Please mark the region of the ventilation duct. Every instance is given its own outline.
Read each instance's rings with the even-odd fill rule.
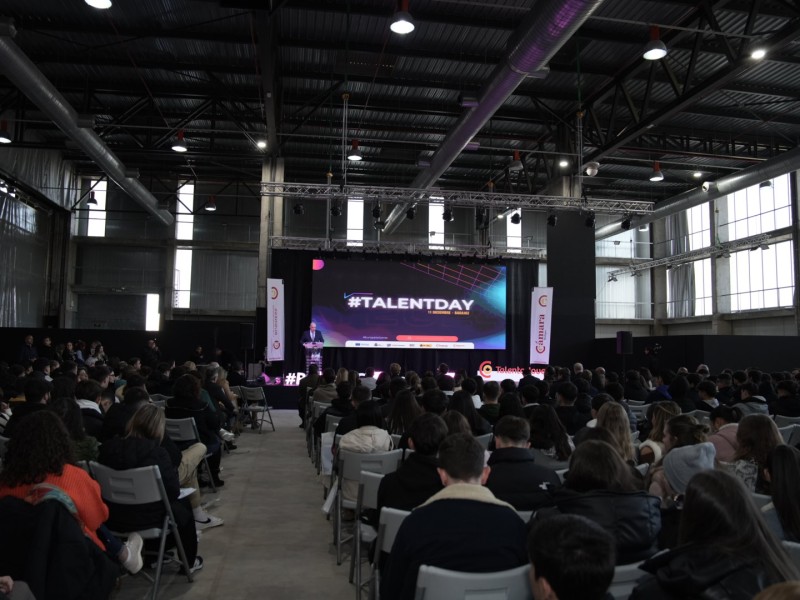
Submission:
[[[126,176],[126,167],[93,130],[79,127],[78,114],[54,86],[44,76],[13,40],[17,30],[9,19],[0,20],[0,71],[23,93],[35,104],[70,138],[127,194],[164,225],[171,225],[174,220],[170,213],[159,209],[157,199],[137,180]]]
[[[503,61],[498,65],[478,95],[478,106],[466,110],[455,126],[451,130],[431,160],[431,166],[419,173],[410,187],[416,189],[427,188],[433,185],[514,91],[525,78],[545,68],[552,57],[572,36],[585,20],[602,4],[603,0],[543,0],[536,3],[509,43],[509,52]],[[391,233],[402,222],[409,204],[395,205],[389,216],[384,232]]]

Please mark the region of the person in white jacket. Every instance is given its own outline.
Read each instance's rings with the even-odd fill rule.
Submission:
[[[344,435],[339,442],[338,451],[344,451],[360,453],[376,453],[390,451],[393,446],[391,436],[387,430],[380,406],[377,402],[372,400],[360,403],[356,411],[356,418],[357,428]],[[358,481],[350,480],[342,480],[343,499],[355,501],[358,493]]]

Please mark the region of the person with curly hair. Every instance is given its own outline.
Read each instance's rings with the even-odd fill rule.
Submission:
[[[54,411],[44,410],[31,414],[19,422],[16,434],[8,443],[3,469],[0,473],[0,498],[9,496],[25,500],[34,499],[56,489],[66,494],[74,505],[77,518],[85,535],[100,548],[119,561],[129,572],[136,573],[142,566],[141,550],[143,541],[138,534],[131,534],[126,544],[122,543],[108,531],[104,524],[110,513],[101,496],[99,484],[82,469],[74,465],[73,446],[68,432],[64,424]]]

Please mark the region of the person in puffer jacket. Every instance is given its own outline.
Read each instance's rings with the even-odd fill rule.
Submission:
[[[356,411],[356,420],[357,428],[341,437],[337,452],[374,453],[386,452],[392,449],[393,445],[391,437],[387,430],[380,406],[376,401],[369,401],[360,403]],[[358,488],[358,481],[350,480],[344,480],[342,484],[343,498],[354,502],[357,498]]]

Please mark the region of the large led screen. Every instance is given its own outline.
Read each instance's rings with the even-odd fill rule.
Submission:
[[[313,260],[312,319],[324,336],[326,346],[335,347],[451,349],[506,349],[506,267],[495,265],[431,263],[389,261]]]

